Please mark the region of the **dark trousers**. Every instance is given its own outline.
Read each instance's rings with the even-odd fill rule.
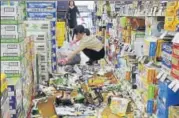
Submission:
[[[84,49],[83,51],[86,56],[92,61],[96,61],[101,59],[104,58],[105,54],[104,48],[102,48],[99,52],[89,49]]]

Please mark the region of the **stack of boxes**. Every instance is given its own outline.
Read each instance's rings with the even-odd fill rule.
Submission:
[[[47,81],[49,77],[48,78],[48,73],[49,71],[52,72],[52,69],[50,68],[52,64],[50,63],[52,62],[51,59],[52,54],[51,51],[51,31],[50,33],[51,29],[50,21],[27,21],[26,23],[25,21],[26,27],[26,33],[27,37],[32,36],[34,40],[34,53],[35,53],[38,60],[34,63],[34,67],[35,83],[38,84],[42,82]]]
[[[167,5],[165,17],[165,22],[164,29],[168,31],[178,31],[179,29],[178,27],[179,21],[178,11],[179,7],[179,2],[177,1],[171,1],[173,2],[168,2]]]
[[[51,42],[51,58],[52,72],[56,72],[57,70],[57,64],[56,47],[56,30],[55,32],[56,28],[55,29],[56,25],[56,17],[57,3],[55,1],[51,2],[45,2],[41,1],[35,2],[29,2],[31,1],[27,2],[27,19],[30,20],[41,20],[50,21],[51,25],[51,32],[50,30],[51,40],[50,38]]]
[[[171,76],[174,76],[172,77],[179,80],[179,44],[177,43],[173,43],[172,56],[172,65],[171,72]]]
[[[9,104],[8,91],[7,84],[6,75],[5,74],[1,74],[1,89],[0,93],[1,101],[0,100],[1,104],[1,116],[0,117],[3,118],[11,118],[9,108]]]
[[[164,43],[162,46],[162,57],[161,55],[162,59],[162,69],[170,75],[171,69],[171,61],[172,57],[171,59],[172,55],[172,43]]]
[[[24,44],[24,37],[25,35],[23,23],[24,16],[25,2],[1,2],[1,65],[2,63],[1,73],[5,73],[7,77],[8,86],[9,106],[10,110],[11,118],[20,118],[22,114],[22,85],[22,75],[25,71],[24,62],[24,56],[25,52],[23,42]]]

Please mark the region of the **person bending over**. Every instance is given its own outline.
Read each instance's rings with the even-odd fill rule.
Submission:
[[[89,30],[84,28],[85,27],[81,25],[77,25],[74,29],[74,32],[75,38],[73,42],[73,44],[77,42],[79,42],[79,45],[77,49],[75,50],[64,59],[61,60],[60,63],[65,64],[72,59],[73,59],[74,56],[82,51],[83,51],[83,52],[89,59],[89,61],[85,63],[88,63],[86,64],[91,65],[101,59],[104,58],[105,54],[104,46],[101,41],[100,41],[95,37],[97,36],[92,36],[91,37],[90,32]]]

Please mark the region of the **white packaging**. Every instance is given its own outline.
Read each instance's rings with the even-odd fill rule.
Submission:
[[[3,34],[0,35],[1,43],[19,43],[23,41],[24,41],[24,34],[25,36],[24,32],[18,32],[15,34],[7,34],[3,35]]]
[[[46,43],[35,43],[35,48],[34,46],[35,50],[35,54],[47,53],[47,47]]]
[[[12,16],[17,17],[18,15],[18,6],[12,6],[4,5],[6,6],[1,6],[1,16]]]
[[[41,63],[38,65],[39,69],[39,73],[48,73],[48,64],[46,63]]]
[[[17,56],[17,57],[21,56],[24,52],[25,51],[23,43],[18,44],[12,43],[8,43],[6,44],[2,43],[1,46],[1,57],[5,56],[12,57]]]
[[[6,6],[1,6],[1,20],[13,20],[11,21],[17,20],[15,21],[19,20],[17,21],[22,21],[24,16],[24,15],[23,11],[24,13],[23,7],[17,6],[12,6],[4,5]]]
[[[38,32],[32,31],[34,32],[28,31],[26,32],[26,36],[33,36],[34,38],[34,42],[36,43],[40,42],[38,43],[47,43],[47,40],[50,40],[47,38],[47,34],[48,35],[46,31],[42,32]]]
[[[29,20],[31,21],[26,21],[24,22],[26,26],[26,31],[32,31],[37,33],[38,32],[45,32],[43,31],[48,32],[48,37],[46,38],[51,39],[51,25],[50,21],[39,21]]]
[[[22,83],[21,78],[9,78],[7,79],[8,81],[8,90],[9,102],[11,105],[11,107],[15,107],[10,111],[15,111],[20,108],[21,110],[20,106],[22,106]],[[13,114],[17,114],[15,113],[17,112],[13,113]]]
[[[2,105],[1,103],[1,118],[12,118],[10,117],[9,108],[9,101],[8,97]]]
[[[39,81],[40,83],[44,83],[44,81],[48,81],[49,80],[49,76],[48,73],[40,73]]]
[[[1,72],[7,74],[8,77],[8,74],[20,74],[23,73],[21,72],[25,70],[24,63],[23,65],[21,61],[1,61]]]
[[[38,62],[41,63],[47,63],[48,61],[48,55],[44,53],[45,54],[42,53],[38,55]]]

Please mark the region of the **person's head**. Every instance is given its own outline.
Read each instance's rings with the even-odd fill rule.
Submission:
[[[85,27],[85,32],[87,36],[90,36],[90,30],[86,28]]]
[[[75,6],[75,2],[72,0],[69,1],[69,6]]]
[[[74,29],[74,35],[76,35],[76,38],[77,40],[81,40],[85,34],[88,36],[90,35],[90,33],[89,29],[85,29],[83,25],[77,25]]]

